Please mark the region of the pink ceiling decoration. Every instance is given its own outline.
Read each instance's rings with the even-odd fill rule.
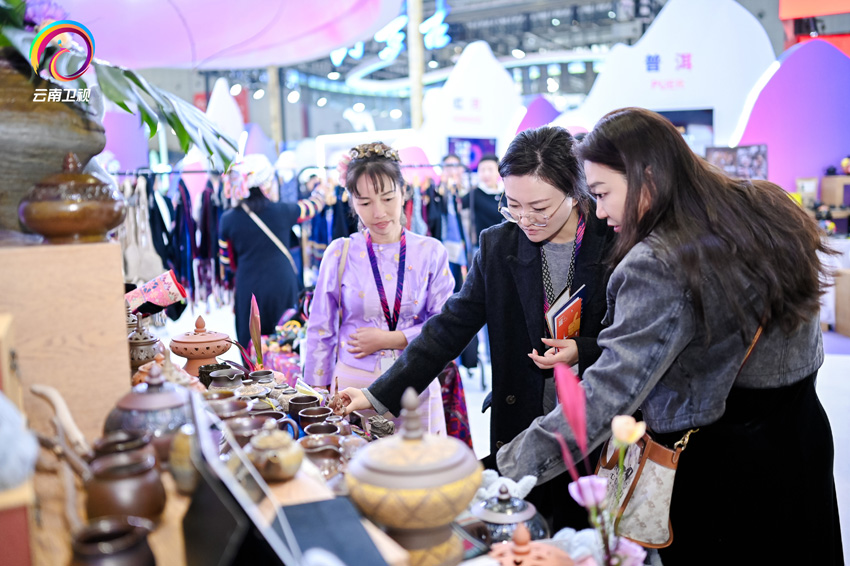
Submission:
[[[400,13],[401,0],[311,0],[300,2],[289,0],[254,0],[240,3],[226,0],[56,0],[68,12],[68,18],[85,24],[95,37],[97,58],[134,69],[159,67],[215,69],[257,68],[272,65],[286,65],[327,56],[333,50],[368,38]]]

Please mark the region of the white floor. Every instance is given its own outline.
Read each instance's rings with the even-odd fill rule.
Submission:
[[[841,517],[845,560],[850,564],[850,417],[850,355],[827,355],[825,362],[819,373],[817,388],[822,403],[831,421],[835,447],[835,479]],[[483,390],[479,368],[470,372],[462,371],[465,392],[473,439],[474,450],[479,458],[489,454],[489,412],[482,414],[481,406],[490,384],[490,367],[488,362],[485,367],[485,386]],[[206,328],[236,336],[232,313],[229,308],[213,307],[209,309],[196,309],[193,313],[188,308],[178,322],[168,321],[165,327],[151,329],[167,343],[167,338],[193,329],[197,315],[205,316]],[[239,361],[239,353],[233,348],[221,358]],[[178,363],[182,358],[174,358]]]

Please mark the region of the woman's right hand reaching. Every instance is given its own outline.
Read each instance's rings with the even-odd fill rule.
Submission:
[[[373,407],[367,398],[361,390],[357,388],[346,388],[338,393],[339,398],[341,399],[345,409],[345,415],[348,415],[354,411],[358,410],[373,409]]]

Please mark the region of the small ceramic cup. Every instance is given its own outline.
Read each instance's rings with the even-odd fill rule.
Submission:
[[[291,417],[300,423],[298,415],[302,409],[319,406],[319,401],[317,397],[306,395],[299,395],[291,398],[289,401],[289,412]]]
[[[332,410],[328,407],[308,407],[310,408],[301,409],[298,414],[298,422],[302,428],[315,423],[322,423],[326,418],[332,414]]]
[[[310,435],[327,435],[331,434],[335,435],[339,435],[339,428],[333,424],[325,422],[315,423],[307,425],[304,429],[305,434]]]
[[[209,406],[220,419],[227,419],[237,417],[248,416],[254,402],[238,399],[231,400],[227,399],[225,400],[209,402]]]

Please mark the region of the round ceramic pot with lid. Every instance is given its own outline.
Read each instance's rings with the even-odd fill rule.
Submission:
[[[126,203],[122,194],[103,181],[92,175],[83,173],[81,165],[75,154],[69,152],[65,157],[62,173],[48,176],[32,187],[22,200],[18,209],[19,220],[31,231],[43,236],[52,244],[71,243],[103,242],[108,240],[107,234],[124,221],[126,214]]]
[[[498,495],[487,499],[477,504],[471,508],[470,512],[486,524],[490,532],[491,542],[493,544],[512,540],[515,531],[519,524],[524,524],[527,529],[532,540],[537,540],[549,538],[550,534],[548,526],[545,520],[536,510],[534,505],[516,497],[511,496],[507,487],[503,485],[500,489]]]
[[[346,482],[351,498],[367,518],[385,526],[390,536],[411,552],[411,563],[429,563],[429,556],[442,555],[444,564],[459,564],[463,554],[463,542],[452,532],[450,524],[469,504],[481,482],[482,467],[470,448],[458,439],[424,433],[418,406],[420,400],[412,388],[406,391],[402,399],[402,425],[400,433],[374,442],[359,450],[348,464]]]
[[[105,433],[121,430],[129,432],[150,432],[160,462],[167,462],[172,437],[182,425],[188,421],[187,411],[188,393],[186,389],[164,380],[161,368],[154,363],[147,381],[132,388],[130,392],[120,399],[107,417],[104,427]]]
[[[207,330],[203,317],[199,316],[196,320],[194,331],[185,333],[172,338],[170,344],[170,350],[179,356],[189,359],[183,370],[194,376],[198,376],[200,366],[208,364],[217,364],[216,356],[222,355],[230,349],[231,345],[228,334]]]

